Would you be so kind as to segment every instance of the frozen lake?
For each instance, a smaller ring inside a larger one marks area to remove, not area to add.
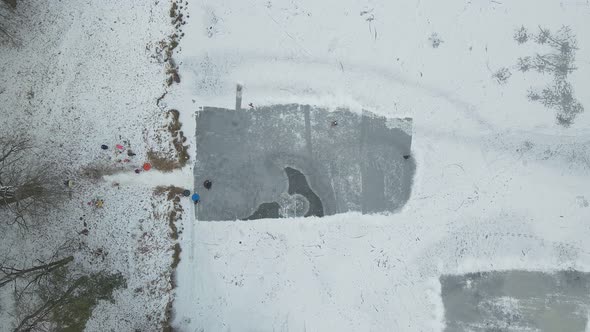
[[[197,157],[195,171],[195,186],[201,197],[196,213],[198,220],[233,220],[314,216],[319,217],[352,211],[358,211],[366,214],[393,212],[405,203],[410,195],[415,166],[414,160],[411,156],[411,119],[387,119],[365,111],[361,114],[342,109],[331,112],[326,110],[302,105],[291,104],[237,110],[206,108],[198,113],[196,133],[197,139]],[[203,183],[209,179],[213,184],[210,189],[204,188]]]

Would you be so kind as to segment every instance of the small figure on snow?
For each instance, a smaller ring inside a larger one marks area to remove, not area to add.
[[[331,127],[334,127],[338,126],[338,122],[337,120],[333,120],[332,122],[331,120]]]
[[[205,180],[203,184],[203,185],[207,190],[211,189],[212,185],[212,181],[208,180]]]
[[[108,146],[103,144],[102,146],[101,144],[101,149],[106,150],[108,149]]]

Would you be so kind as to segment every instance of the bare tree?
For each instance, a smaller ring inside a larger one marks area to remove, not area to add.
[[[12,18],[16,15],[15,11],[16,5],[16,0],[0,0],[0,37],[6,38],[13,43],[17,44],[17,41],[15,37],[9,30],[9,26],[14,23]]]
[[[519,44],[521,44],[526,43],[529,39],[529,34],[527,30],[524,26],[521,26],[520,28],[516,30],[513,37],[515,41]]]
[[[40,259],[36,259],[36,264],[30,267],[22,267],[23,263],[18,263],[16,257],[12,257],[8,252],[1,254],[4,259],[0,263],[0,288],[12,283],[16,284],[18,280],[29,280],[24,287],[15,287],[15,295],[19,297],[26,292],[29,287],[33,285],[38,284],[45,279],[56,270],[65,266],[75,259],[70,254],[77,249],[81,248],[82,244],[75,239],[68,239],[54,249],[50,256]]]
[[[119,274],[110,274],[102,272],[89,274],[76,264],[72,253],[87,247],[76,239],[70,239],[57,247],[49,257],[44,260],[37,260],[38,263],[24,267],[17,262],[19,258],[6,256],[0,264],[0,288],[11,286],[15,310],[12,314],[15,319],[12,331],[18,332],[45,331],[82,331],[94,308],[100,300],[112,300],[112,291],[120,287],[126,287],[126,280]]]
[[[4,2],[14,9],[15,9],[17,4],[17,0],[3,0]]]
[[[437,33],[432,33],[430,37],[429,38],[430,43],[433,48],[437,48],[444,42],[439,36]]]
[[[29,285],[37,282],[46,277],[55,270],[64,266],[71,262],[73,260],[73,256],[68,256],[57,260],[53,260],[47,263],[44,263],[27,268],[21,268],[0,264],[0,288],[20,278],[27,278],[32,280]]]
[[[31,158],[33,154],[31,140],[25,136],[18,135],[9,137],[0,137],[0,208],[7,210],[11,213],[12,218],[8,220],[9,224],[17,224],[22,227],[27,228],[30,217],[38,217],[45,214],[47,210],[56,204],[67,192],[60,182],[53,175],[51,165],[38,165],[35,160]]]
[[[520,71],[525,72],[532,70],[542,74],[549,74],[553,76],[553,84],[547,86],[541,90],[531,89],[528,93],[529,100],[542,103],[546,107],[556,110],[556,119],[559,124],[565,127],[570,126],[574,121],[577,115],[584,112],[584,106],[575,98],[572,85],[567,81],[568,75],[576,70],[575,64],[575,54],[577,50],[577,41],[575,36],[569,27],[564,26],[554,33],[540,26],[537,34],[529,34],[524,27],[517,31],[515,35],[515,40],[520,44],[526,43],[530,39],[540,45],[544,45],[549,47],[550,51],[546,53],[539,53],[529,56],[518,58],[517,63],[517,67]]]
[[[505,84],[512,75],[512,74],[508,68],[504,67],[503,67],[499,69],[491,76],[499,83],[497,84]]]
[[[557,80],[553,86],[549,86],[540,91],[529,90],[528,95],[529,100],[541,102],[546,107],[559,110],[556,116],[558,123],[566,127],[572,124],[576,116],[584,111],[584,107],[580,102],[576,100],[573,94],[573,90],[570,83],[566,81]]]
[[[75,240],[68,240],[56,248],[50,256],[46,260],[37,259],[37,263],[30,267],[24,267],[22,263],[16,262],[22,260],[15,257],[9,257],[8,253],[2,253],[3,260],[0,264],[0,288],[10,285],[13,289],[12,292],[14,300],[20,311],[25,312],[24,317],[15,331],[31,331],[33,326],[39,322],[31,324],[32,318],[39,318],[43,311],[35,307],[29,308],[30,305],[34,305],[37,301],[30,301],[36,298],[40,287],[48,282],[53,278],[53,274],[66,267],[75,259],[70,255],[63,257],[66,252],[71,253],[75,246]]]
[[[533,56],[523,57],[518,59],[518,66],[520,70],[524,72],[533,69],[540,73],[549,73],[554,75],[558,79],[564,79],[577,68],[574,66],[575,58],[575,53],[577,50],[577,41],[570,28],[565,26],[553,33],[547,29],[539,27],[539,33],[533,36],[533,40],[540,45],[548,45],[552,50],[552,52],[541,54],[538,53]]]
[[[71,271],[67,263],[53,271],[44,282],[38,284],[36,290],[38,297],[35,306],[29,308],[21,314],[13,332],[45,331],[50,326],[49,330],[83,331],[87,321],[90,317],[94,308],[100,300],[112,300],[112,293],[115,289],[126,286],[126,280],[119,274],[107,274],[102,272],[90,274],[77,274]]]
[[[22,318],[13,332],[29,332],[34,330],[38,325],[49,322],[50,316],[54,311],[72,300],[74,293],[80,286],[84,280],[80,278],[67,287],[65,291],[54,298],[51,298],[45,301],[37,308],[29,314]]]

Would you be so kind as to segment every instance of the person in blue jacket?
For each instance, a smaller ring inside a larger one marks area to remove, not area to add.
[[[194,193],[191,197],[192,201],[193,199],[194,204],[195,204],[199,203],[200,199],[200,195],[196,193]]]

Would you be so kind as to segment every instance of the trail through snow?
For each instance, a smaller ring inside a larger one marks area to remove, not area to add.
[[[104,176],[103,180],[124,185],[139,185],[152,187],[163,186],[175,186],[188,189],[191,188],[194,181],[192,172],[190,168],[179,169],[169,172],[163,172],[153,169],[147,172],[142,172],[138,174],[129,171],[127,172]]]

